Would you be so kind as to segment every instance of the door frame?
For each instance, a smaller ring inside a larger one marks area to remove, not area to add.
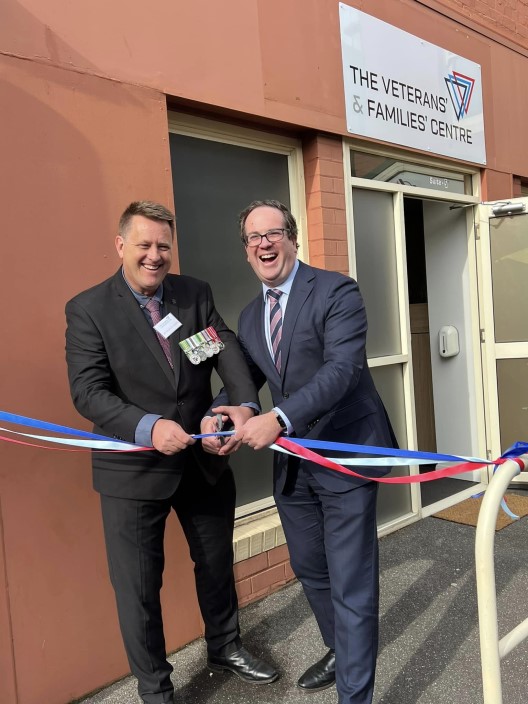
[[[487,444],[486,451],[488,459],[498,458],[501,453],[500,426],[497,369],[497,360],[519,358],[528,358],[528,342],[518,342],[496,343],[495,338],[495,324],[493,302],[493,289],[491,251],[490,219],[501,216],[493,213],[493,207],[509,204],[524,204],[525,210],[522,214],[528,213],[528,196],[498,201],[492,201],[480,204],[475,210],[475,227],[477,234],[478,266],[479,266],[480,332],[484,376],[485,416]],[[528,484],[528,474],[523,473],[513,479],[511,484]],[[493,473],[493,467],[488,467],[489,481]]]
[[[240,126],[212,118],[206,118],[174,111],[168,111],[168,134],[175,134],[217,144],[225,144],[261,152],[269,152],[287,157],[290,204],[290,208],[296,219],[298,226],[299,258],[308,260],[308,242],[307,238],[304,173],[302,144],[299,139],[267,132],[265,128],[255,129]],[[237,506],[235,512],[236,519],[248,520],[252,516],[269,509],[275,510],[275,503],[272,493],[247,503]],[[176,243],[178,246],[178,211],[176,207]],[[235,231],[233,241],[237,247],[241,247]],[[269,457],[269,469],[271,478],[271,456]],[[259,286],[258,282],[255,278],[255,292]],[[214,280],[209,279],[209,283],[215,288]],[[181,274],[180,261],[177,269]]]
[[[354,242],[353,189],[358,188],[392,193],[393,203],[398,291],[398,306],[400,317],[401,354],[368,359],[369,368],[398,364],[403,366],[404,403],[405,407],[406,445],[409,449],[417,449],[410,323],[407,283],[407,268],[405,246],[404,207],[404,197],[410,197],[443,202],[465,209],[468,241],[468,263],[470,270],[471,308],[470,333],[475,343],[473,347],[474,363],[474,381],[477,394],[484,400],[481,352],[479,344],[479,321],[478,274],[475,241],[474,212],[480,201],[480,175],[477,169],[445,162],[439,159],[422,158],[415,154],[375,147],[367,144],[343,139],[343,149],[349,266],[350,276],[356,278],[357,272]],[[437,177],[450,174],[465,175],[471,179],[472,195],[441,191],[436,189],[413,186],[406,183],[395,183],[351,176],[351,151],[364,153],[395,160],[404,169],[414,169],[421,174],[429,173]],[[386,533],[454,504],[476,492],[474,486],[423,509],[418,484],[411,484],[411,513],[401,516],[382,528],[382,533]],[[486,457],[486,428],[483,404],[476,403],[477,446],[473,455]],[[487,482],[487,471],[482,471],[481,482]],[[418,474],[418,467],[413,466],[410,474]]]

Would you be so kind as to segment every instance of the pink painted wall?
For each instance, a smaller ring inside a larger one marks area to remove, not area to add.
[[[119,266],[113,243],[119,214],[130,200],[146,196],[172,205],[164,96],[154,91],[5,56],[0,58],[0,103],[4,107],[0,138],[1,170],[4,309],[0,350],[0,409],[85,429],[90,427],[74,410],[69,395],[64,357],[64,303],[73,295],[113,273]],[[91,488],[90,455],[25,448],[0,442],[0,703],[5,704],[62,704],[129,671],[120,639],[104,553],[98,496]],[[198,636],[202,629],[194,591],[194,582],[187,547],[176,520],[171,526],[167,550],[178,559],[168,560],[165,599],[167,606],[168,641],[173,648]]]
[[[139,0],[83,0],[73,3],[62,0],[4,0],[3,20],[0,26],[0,50],[11,55],[135,85],[147,86],[168,95],[245,114],[339,134],[347,134],[345,125],[337,0],[205,0],[201,2],[154,0],[147,5]],[[528,21],[528,7],[523,3],[504,2],[492,17],[485,8],[498,3],[423,0],[351,0],[347,3],[482,65],[489,169],[528,176],[528,133],[524,129],[514,133],[510,120],[513,114],[519,120],[528,113],[528,95],[521,87],[528,70],[528,43],[524,29]],[[509,49],[494,42],[486,34],[508,44]]]
[[[83,428],[90,426],[74,412],[69,396],[64,359],[64,303],[74,294],[112,274],[118,265],[113,245],[116,223],[124,206],[133,199],[150,198],[173,205],[167,133],[166,97],[262,123],[288,126],[304,136],[311,249],[324,265],[341,269],[347,250],[338,141],[330,137],[346,135],[337,0],[188,0],[112,0],[3,0],[0,27],[0,103],[2,107],[0,190],[2,194],[3,292],[0,409]],[[62,704],[127,672],[127,666],[118,632],[111,590],[107,579],[97,496],[92,490],[88,455],[31,449],[0,443],[0,702],[8,704]],[[495,17],[491,23],[472,4],[471,28],[455,23],[460,3],[404,0],[355,1],[350,4],[482,65],[488,164],[484,177],[485,198],[504,198],[512,187],[512,175],[528,177],[527,91],[528,51],[522,31],[511,32]],[[202,633],[190,564],[178,525],[172,522],[167,550],[179,559],[168,559],[165,598],[168,643],[175,648]],[[329,234],[326,217],[338,226]],[[489,32],[496,32],[502,43],[494,43]]]

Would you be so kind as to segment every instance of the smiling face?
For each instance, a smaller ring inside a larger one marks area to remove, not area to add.
[[[152,220],[140,215],[135,215],[131,219],[125,235],[118,235],[115,242],[117,251],[123,263],[123,269],[125,277],[130,286],[137,292],[144,295],[153,295],[170,269],[172,258],[172,234],[170,226],[167,222],[159,220]]]
[[[247,259],[259,279],[267,286],[271,288],[278,286],[285,281],[293,269],[297,254],[297,247],[296,240],[288,237],[289,233],[285,232],[282,241],[270,243],[266,238],[262,238],[260,245],[256,247],[246,247]],[[282,212],[274,207],[266,206],[259,206],[250,212],[245,222],[245,233],[246,237],[251,234],[262,234],[274,229],[280,229],[285,227],[284,218]]]

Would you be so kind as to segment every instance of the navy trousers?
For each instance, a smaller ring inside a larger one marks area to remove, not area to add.
[[[379,601],[379,570],[376,519],[377,484],[373,482],[350,488],[341,493],[329,491],[318,482],[309,470],[310,464],[302,461],[292,485],[282,493],[276,493],[275,498],[288,544],[292,569],[300,581],[316,618],[324,642],[328,648],[336,648],[336,683],[340,704],[371,704],[373,693],[378,643]]]

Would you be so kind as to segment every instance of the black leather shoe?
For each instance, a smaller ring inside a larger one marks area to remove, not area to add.
[[[230,671],[246,682],[252,684],[270,684],[278,678],[278,672],[269,665],[253,655],[243,646],[234,652],[226,655],[215,655],[209,654],[207,663],[209,668],[214,672]]]
[[[297,683],[299,687],[308,692],[323,690],[331,686],[335,683],[335,650],[331,648],[323,658],[306,670]]]

